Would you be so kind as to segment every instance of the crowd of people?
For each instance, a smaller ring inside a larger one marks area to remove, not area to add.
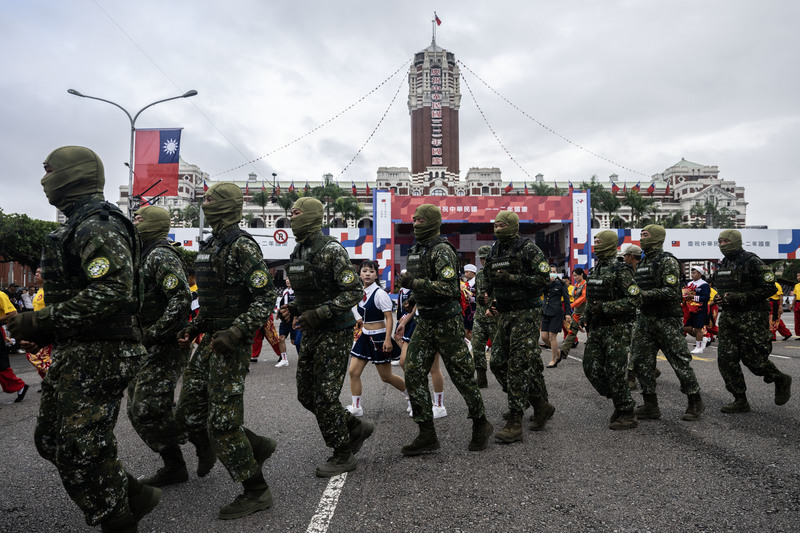
[[[296,382],[298,402],[313,415],[331,456],[316,468],[316,476],[327,478],[357,469],[357,452],[375,431],[362,398],[361,377],[371,362],[382,381],[398,390],[419,430],[417,436],[399,450],[408,457],[440,449],[434,420],[444,416],[442,363],[467,407],[473,430],[466,448],[474,453],[487,449],[492,438],[503,446],[524,440],[523,413],[531,406],[530,431],[542,431],[557,409],[549,400],[541,349],[548,349],[552,370],[577,346],[579,331],[587,334],[581,366],[590,384],[614,405],[607,425],[613,430],[634,429],[641,418],[661,418],[656,391],[656,353],[662,352],[677,376],[688,403],[681,420],[697,421],[705,410],[685,335],[691,335],[699,354],[710,339],[718,339],[718,366],[733,402],[722,407],[724,414],[750,411],[741,365],[775,386],[775,404],[784,405],[791,396],[791,378],[769,362],[774,274],[756,255],[743,250],[739,231],[723,230],[718,243],[725,257],[707,283],[703,267],[692,266],[692,281],[683,288],[679,262],[662,248],[667,230],[655,224],[641,230],[641,248],[631,245],[620,255],[616,231],[600,231],[593,240],[597,264],[588,272],[576,267],[570,284],[533,241],[521,234],[518,214],[501,210],[494,219],[495,244],[478,249],[480,265],[459,265],[457,250],[440,232],[443,218],[437,205],[420,204],[412,219],[415,240],[399,278],[398,308],[378,282],[379,266],[367,260],[356,268],[340,242],[322,232],[323,203],[301,196],[291,208],[291,227],[297,243],[285,267],[289,287],[279,296],[257,242],[242,228],[242,190],[233,183],[218,183],[207,190],[202,208],[213,234],[201,244],[192,271],[187,271],[167,237],[170,215],[158,206],[140,207],[132,222],[103,197],[104,173],[101,159],[89,148],[69,146],[56,149],[45,159],[42,185],[49,202],[64,213],[68,221],[46,239],[41,266],[42,292],[27,290],[30,309],[18,309],[0,292],[0,323],[26,352],[44,380],[34,439],[39,454],[56,466],[65,489],[91,525],[100,525],[103,531],[130,532],[160,503],[161,487],[190,479],[181,446],[190,442],[197,456],[197,477],[206,476],[219,460],[242,492],[217,512],[220,519],[237,519],[268,508],[274,503],[262,468],[279,443],[244,426],[245,377],[260,351],[259,333],[277,348],[279,367],[287,367],[286,337],[298,348]],[[138,479],[125,470],[117,455],[114,430],[124,392],[128,391],[128,418],[139,437],[164,463],[153,475]],[[489,368],[506,396],[505,426],[495,432],[482,397]],[[28,387],[10,372],[5,341],[0,383],[21,402]],[[352,404],[344,407],[339,400],[347,374],[350,382]],[[643,403],[637,406],[631,395],[631,377],[642,387]],[[272,316],[276,308],[280,326],[276,334]],[[179,379],[183,382],[176,405],[173,401]],[[403,377],[392,372],[395,361],[402,368]]]

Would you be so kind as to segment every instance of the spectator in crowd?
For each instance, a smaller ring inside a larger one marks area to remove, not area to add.
[[[565,320],[565,305],[569,309],[568,314],[572,314],[569,305],[569,294],[566,286],[560,277],[555,266],[550,265],[549,283],[544,289],[544,303],[542,311],[542,317],[541,335],[544,342],[551,350],[551,361],[546,368],[556,368],[560,360],[560,349],[558,343],[558,334]]]
[[[9,356],[10,348],[13,343],[5,325],[10,318],[17,315],[17,311],[6,294],[0,290],[0,386],[5,393],[16,393],[15,403],[21,402],[24,398],[29,386],[22,380],[16,376],[10,365]]]
[[[579,267],[573,270],[573,287],[571,307],[572,313],[569,319],[569,326],[568,333],[562,342],[560,350],[559,360],[563,360],[567,358],[571,349],[577,346],[577,335],[581,328],[579,324],[581,316],[585,313],[586,305],[586,276],[585,271]]]
[[[784,323],[781,318],[783,311],[782,305],[783,297],[783,290],[781,286],[778,282],[775,281],[776,293],[771,296],[769,300],[770,306],[770,330],[772,337],[772,342],[776,341],[776,332],[783,336],[783,340],[786,341],[792,337],[791,332]]]
[[[28,290],[22,293],[20,299],[22,312],[29,312],[34,310],[33,301],[37,290],[35,286],[31,285]]]
[[[798,302],[797,298],[800,293],[800,271],[796,275],[796,280],[798,283],[794,285],[793,296],[793,304],[794,320],[795,334],[800,337],[800,302]]]
[[[704,336],[704,328],[708,319],[708,303],[710,299],[710,287],[707,283],[704,278],[705,271],[702,266],[692,266],[690,273],[692,280],[682,291],[683,300],[683,304],[685,311],[684,331],[695,338],[696,344],[694,350],[690,353],[697,354],[702,353],[707,343]]]
[[[26,357],[43,380],[51,365],[52,361],[51,357],[53,345],[51,344],[41,348],[34,353],[26,352]],[[43,288],[42,269],[39,267],[35,270],[34,285],[40,287],[37,292],[32,301],[33,311],[39,311],[45,307],[44,294]]]

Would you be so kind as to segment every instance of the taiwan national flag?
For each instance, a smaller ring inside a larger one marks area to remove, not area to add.
[[[208,188],[207,184],[205,180],[203,180],[203,190],[204,192],[208,191],[209,187]]]
[[[620,189],[618,185],[616,185],[612,180],[611,185],[611,187],[612,193],[616,194]]]
[[[570,180],[569,182],[568,180],[568,191],[570,195],[572,195],[574,191],[574,187]]]
[[[631,190],[636,192],[640,192],[640,182],[636,182],[638,183],[632,187]]]
[[[304,192],[307,193],[310,191],[310,187],[308,181],[306,181],[306,183],[304,187]]]
[[[434,13],[435,15],[435,21],[437,25],[437,26],[442,24],[440,23],[442,23],[440,19],[436,13]]]
[[[513,189],[513,182],[511,182],[504,188],[504,192],[508,193],[512,191]]]
[[[355,196],[357,193],[357,189],[354,183],[354,182],[351,181],[352,191],[353,196]]]
[[[371,190],[367,182],[366,187],[366,195],[370,195],[371,194]]]
[[[133,196],[143,195],[155,196],[163,192],[165,196],[177,196],[178,192],[179,166],[179,153],[181,133],[181,129],[144,129],[135,131],[135,146]]]
[[[667,183],[666,188],[664,194],[665,196],[669,195],[670,191],[670,185],[671,184]]]
[[[527,196],[529,195],[529,191],[527,186],[527,182],[524,182],[524,195]]]
[[[246,183],[245,194],[244,192],[245,196],[248,196],[250,194],[249,187],[249,183]]]
[[[293,180],[290,185],[289,190],[290,193],[295,191],[295,186]]]
[[[647,191],[648,192],[651,197],[655,191],[655,186],[654,182],[648,186]]]

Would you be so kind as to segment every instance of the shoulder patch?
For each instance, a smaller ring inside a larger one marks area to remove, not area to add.
[[[677,282],[677,278],[676,276],[672,274],[668,274],[665,278],[666,283],[669,285],[675,285]]]
[[[352,269],[347,269],[342,271],[339,277],[339,283],[345,285],[349,285],[354,282],[355,278],[355,274]]]
[[[640,289],[637,285],[633,284],[635,285],[630,285],[627,289],[628,294],[632,296],[636,296],[640,293]]]
[[[544,261],[541,261],[538,266],[538,270],[543,273],[546,273],[550,271],[550,268],[548,263]]]
[[[168,273],[162,280],[162,287],[167,290],[171,290],[176,288],[179,284],[179,280],[177,276],[173,273]]]
[[[259,269],[252,272],[250,276],[249,281],[252,286],[256,288],[263,288],[268,284],[269,280],[269,275],[263,270]]]
[[[91,261],[87,267],[87,271],[90,278],[95,279],[99,278],[103,276],[109,271],[110,267],[110,262],[108,258],[100,256],[96,258]]]
[[[763,279],[768,282],[773,282],[775,281],[775,277],[773,273],[770,270],[769,272],[765,272],[763,276]]]
[[[447,266],[442,269],[440,273],[441,275],[444,279],[451,279],[455,276],[455,272],[453,268],[451,266]]]

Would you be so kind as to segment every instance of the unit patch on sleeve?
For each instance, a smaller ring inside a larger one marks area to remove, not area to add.
[[[103,277],[110,269],[110,262],[108,258],[104,257],[97,257],[91,261],[87,267],[87,272],[90,278],[95,279]]]
[[[258,288],[262,288],[266,286],[269,281],[269,277],[267,273],[263,270],[254,270],[250,276],[250,283],[252,287]]]

